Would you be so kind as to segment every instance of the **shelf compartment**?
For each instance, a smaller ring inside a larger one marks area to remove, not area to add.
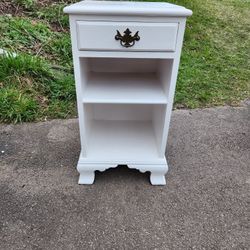
[[[96,73],[94,74],[90,74],[87,85],[84,91],[83,96],[83,102],[86,103],[139,103],[166,104],[167,100],[160,83],[156,75],[152,73]]]
[[[81,58],[80,60],[82,69],[84,69],[81,76],[82,86],[82,103],[104,103],[127,104],[167,104],[168,89],[169,81],[170,80],[163,76],[170,71],[161,65],[167,62],[169,70],[172,66],[172,60],[152,59],[141,59],[119,58]]]
[[[91,131],[89,136],[88,151],[87,159],[103,160],[107,161],[112,159],[118,161],[132,161],[137,159],[150,160],[154,160],[159,157],[154,133],[152,123],[145,121],[112,121],[97,120],[93,121]]]
[[[148,161],[152,161],[163,156],[159,155],[164,123],[161,121],[165,118],[166,105],[142,104],[84,104],[86,139],[86,156],[88,160],[99,161],[119,161],[123,163],[139,159]]]

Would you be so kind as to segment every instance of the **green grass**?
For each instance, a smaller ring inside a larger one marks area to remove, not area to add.
[[[11,122],[32,121],[56,117],[61,118],[71,117],[75,115],[75,90],[73,76],[71,73],[67,73],[52,69],[50,64],[46,61],[38,57],[25,54],[19,54],[17,57],[7,56],[2,57],[0,61],[0,81],[1,85],[0,96],[0,118],[2,122]]]
[[[28,9],[32,10],[35,6],[37,2],[36,0],[17,0],[12,2],[14,2],[14,3],[23,7],[26,9]]]
[[[250,11],[250,2],[233,0],[229,0],[215,1],[216,0],[202,1],[194,0],[192,1],[172,1],[177,3],[181,3],[193,10],[194,14],[188,21],[183,52],[182,56],[175,100],[176,104],[186,107],[193,108],[228,104],[231,105],[238,105],[240,101],[246,99],[250,94],[250,90],[249,79],[250,75],[249,66],[249,47],[250,41],[249,37],[250,27],[249,17]],[[248,4],[248,9],[245,8]]]
[[[65,6],[59,3],[55,3],[51,6],[48,6],[36,11],[35,15],[33,15],[35,18],[36,14],[39,18],[44,20],[52,24],[53,25],[57,25],[59,29],[68,29],[69,25],[68,16],[63,14],[63,7]]]
[[[9,51],[20,52],[24,52],[31,55],[40,56],[49,60],[50,62],[70,67],[72,66],[71,46],[69,34],[66,32],[59,32],[53,31],[48,23],[36,20],[29,17],[18,17],[0,16],[0,31],[2,39],[0,41],[0,48],[4,48]]]
[[[23,121],[32,121],[36,118],[38,110],[39,110],[38,103],[34,98],[31,98],[31,96],[11,87],[3,88],[0,92],[0,104],[1,102],[0,108],[1,120],[4,122],[13,122],[15,123]]]
[[[11,0],[20,7],[20,11],[13,15],[0,15],[0,47],[10,52],[14,52],[19,55],[15,58],[8,56],[0,58],[0,122],[14,122],[35,121],[47,119],[72,117],[76,116],[75,91],[73,76],[71,48],[67,15],[63,14],[62,9],[67,4],[63,0],[50,4],[41,4],[42,1],[30,0]],[[188,19],[176,91],[175,108],[188,108],[207,107],[221,105],[237,105],[250,96],[250,70],[249,63],[250,41],[249,37],[250,31],[250,0],[168,0],[172,2],[184,6],[193,10],[193,16]]]

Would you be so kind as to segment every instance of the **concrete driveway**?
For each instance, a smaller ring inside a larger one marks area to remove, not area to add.
[[[21,249],[87,249],[171,249],[250,249],[249,219],[250,153],[250,110],[248,105],[240,108],[225,107],[200,110],[184,110],[174,111],[173,114],[167,151],[170,168],[167,178],[167,185],[159,187],[150,185],[149,176],[123,166],[96,174],[95,184],[90,186],[77,185],[78,174],[75,168],[80,150],[77,120],[56,120],[45,122],[16,125],[0,125],[0,250]]]

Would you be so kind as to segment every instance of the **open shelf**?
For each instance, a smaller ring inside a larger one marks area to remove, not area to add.
[[[166,104],[167,100],[156,74],[150,73],[96,73],[94,74],[90,74],[88,82],[83,94],[83,102],[86,103],[139,103]]]
[[[85,121],[86,141],[86,155],[87,159],[105,161],[112,160],[124,162],[129,161],[134,161],[139,158],[148,161],[160,158],[159,154],[162,137],[164,121],[165,117],[166,105],[160,104],[98,104],[84,104]]]
[[[88,159],[112,160],[123,161],[132,161],[138,159],[150,160],[154,160],[159,157],[157,149],[156,141],[153,129],[152,123],[145,121],[108,121],[100,120],[98,121],[93,121],[91,131],[89,136],[88,153]]]
[[[119,58],[81,58],[80,63],[82,70],[81,80],[82,82],[82,103],[103,103],[126,104],[167,104],[168,91],[170,80],[170,75],[169,73],[172,67],[172,59],[141,59]]]

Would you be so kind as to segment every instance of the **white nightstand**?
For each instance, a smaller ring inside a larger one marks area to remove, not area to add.
[[[192,12],[186,8],[166,3],[148,2],[94,1],[83,1],[64,8],[64,12],[70,14],[70,24],[73,53],[81,143],[82,148],[77,168],[80,174],[79,184],[93,184],[95,176],[95,170],[103,171],[108,168],[113,168],[120,164],[126,165],[130,168],[135,168],[142,172],[151,171],[150,181],[154,185],[162,185],[166,183],[165,178],[168,168],[165,152],[178,70],[186,19]]]

